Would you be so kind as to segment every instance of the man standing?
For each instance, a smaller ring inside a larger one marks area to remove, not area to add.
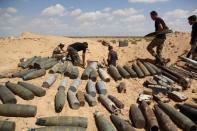
[[[156,59],[156,64],[164,64],[164,59],[162,57],[162,51],[164,44],[164,43],[166,39],[166,34],[161,34],[161,33],[157,35],[156,36],[152,41],[147,47],[147,49],[151,55],[155,57]],[[168,28],[165,23],[163,19],[159,17],[158,18],[158,13],[156,11],[152,11],[151,13],[150,11],[150,15],[153,21],[155,21],[155,31],[157,32],[161,32],[167,29],[168,29]],[[156,46],[156,52],[153,50]]]
[[[112,65],[116,66],[116,62],[118,59],[117,52],[113,50],[113,47],[109,45],[108,48],[109,51],[108,56],[107,63],[108,61],[108,66],[111,65]]]
[[[67,58],[70,57],[72,61],[73,65],[78,66],[86,67],[85,66],[85,57],[86,51],[88,47],[88,43],[86,42],[80,43],[82,42],[78,42],[74,43],[68,46],[67,49],[68,55],[67,53]],[[82,62],[81,60],[78,53],[79,51],[83,51],[82,56]]]
[[[60,60],[64,57],[65,57],[65,51],[63,50],[64,46],[64,44],[60,43],[53,51],[52,57],[57,59]]]
[[[192,55],[192,59],[195,60],[197,60],[197,17],[195,15],[191,15],[193,16],[188,17],[188,21],[190,25],[192,25],[191,40],[190,41],[191,49],[189,53],[188,52],[187,57],[191,57],[189,56]]]

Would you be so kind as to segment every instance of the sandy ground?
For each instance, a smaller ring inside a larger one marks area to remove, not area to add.
[[[100,61],[108,55],[107,47],[102,45],[101,43],[97,42],[98,38],[96,39],[73,38],[69,38],[58,36],[45,36],[37,35],[30,33],[23,33],[20,37],[14,38],[4,38],[0,39],[0,72],[8,70],[17,69],[17,65],[19,61],[19,59],[24,57],[27,58],[34,56],[51,56],[53,49],[62,41],[66,46],[74,42],[81,41],[79,42],[87,41],[89,44],[89,49],[87,53],[87,59]],[[28,104],[37,106],[37,113],[36,117],[32,118],[18,118],[0,117],[1,120],[12,120],[16,122],[16,131],[26,131],[28,128],[39,127],[35,125],[36,118],[40,117],[69,115],[70,116],[81,116],[88,117],[88,126],[87,131],[97,131],[93,115],[94,111],[99,111],[104,114],[107,119],[109,119],[110,113],[99,103],[94,107],[89,107],[87,102],[84,107],[82,107],[78,110],[74,110],[70,109],[67,101],[61,113],[55,113],[54,106],[54,98],[57,91],[58,86],[60,82],[64,76],[58,75],[58,79],[50,88],[46,90],[46,95],[43,97],[36,97],[32,100],[28,101],[22,99],[16,96],[18,104]],[[105,83],[109,94],[114,95],[124,103],[125,107],[122,111],[120,116],[126,119],[129,119],[129,109],[131,104],[136,103],[139,94],[143,89],[143,83],[146,79],[124,79],[121,81],[125,81],[127,85],[127,90],[126,94],[118,94],[116,87],[120,81],[116,82],[111,79],[110,83]],[[118,53],[119,58],[118,62],[121,66],[127,63],[131,64],[134,59],[141,58],[147,58],[154,59],[146,50],[146,48],[150,40],[144,39],[143,38],[139,39],[130,38],[130,42],[128,47],[118,47],[118,44],[112,44],[114,48]],[[189,45],[190,33],[174,33],[168,35],[163,52],[165,57],[171,59],[171,62],[175,62],[177,60],[177,56],[182,54],[186,49],[189,49]],[[186,101],[191,101],[192,96],[193,97],[197,95],[191,92],[192,89],[197,87],[197,82],[192,80],[192,85],[190,89],[183,92],[190,98]],[[27,82],[32,83],[38,86],[41,86],[43,81],[48,77],[48,73],[44,76]],[[21,79],[16,78],[14,79],[0,79],[0,84],[4,84],[7,80],[14,82],[21,80]],[[88,81],[82,81],[80,85],[79,90],[85,91],[85,86]],[[67,90],[72,81],[68,78]],[[83,69],[80,68],[80,74],[82,73]],[[175,104],[172,101],[171,104]]]

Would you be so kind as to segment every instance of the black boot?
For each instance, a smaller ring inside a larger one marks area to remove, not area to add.
[[[155,56],[156,60],[156,64],[163,66],[165,65],[165,64],[162,58],[157,55]]]

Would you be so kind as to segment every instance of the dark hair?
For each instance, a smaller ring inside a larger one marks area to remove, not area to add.
[[[188,19],[190,21],[196,21],[197,19],[196,15],[191,15],[193,16],[189,16]]]
[[[82,42],[86,45],[88,45],[88,43],[86,42]]]
[[[63,49],[64,45],[65,44],[60,43],[59,46],[60,47],[62,47]]]
[[[108,47],[108,50],[114,49],[113,48],[110,44]]]
[[[153,16],[157,16],[159,14],[155,11],[151,11],[150,14]]]
[[[87,49],[88,47],[88,43],[87,42],[83,42],[83,43],[86,47]]]

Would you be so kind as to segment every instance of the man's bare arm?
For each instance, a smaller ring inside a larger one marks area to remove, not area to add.
[[[158,27],[158,31],[160,32],[164,30],[163,26],[161,25],[163,24],[159,24]]]

